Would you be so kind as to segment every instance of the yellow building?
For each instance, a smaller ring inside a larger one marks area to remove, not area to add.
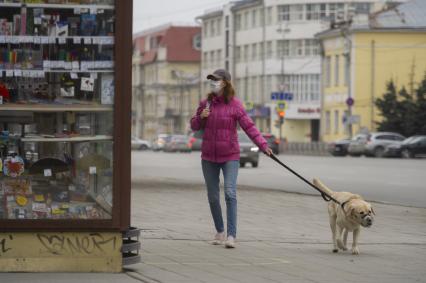
[[[154,139],[159,134],[186,134],[189,130],[189,121],[197,107],[200,99],[200,86],[199,82],[200,72],[201,28],[196,26],[181,26],[165,25],[138,33],[134,37],[133,68],[132,135],[150,140]]]
[[[351,23],[337,23],[333,29],[317,34],[317,38],[321,40],[322,52],[322,86],[321,137],[323,141],[332,141],[350,136],[362,132],[371,132],[376,131],[378,122],[381,118],[374,101],[385,93],[387,83],[392,79],[399,90],[403,85],[410,93],[422,79],[426,70],[426,18],[423,13],[426,9],[426,0],[413,0],[386,11],[382,11],[364,18],[354,18]],[[347,106],[349,96],[353,101],[352,107]]]

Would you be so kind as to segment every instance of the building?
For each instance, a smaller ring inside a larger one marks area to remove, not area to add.
[[[262,131],[279,134],[279,127],[274,126],[277,119],[275,108],[276,103],[271,100],[271,92],[292,93],[287,98],[293,98],[288,104],[286,111],[285,122],[282,128],[283,136],[289,141],[317,141],[319,137],[321,107],[320,102],[321,62],[320,49],[315,34],[329,28],[331,22],[345,20],[355,14],[367,14],[381,7],[382,0],[325,1],[321,0],[247,0],[232,2],[219,9],[208,11],[198,19],[202,22],[202,63],[203,95],[209,91],[205,76],[214,69],[221,67],[230,70],[233,75],[233,81],[239,97],[246,103],[248,112]]]
[[[198,105],[200,97],[200,86],[199,82],[200,72],[201,28],[194,26],[187,26],[165,25],[139,33],[134,36],[133,71],[132,135],[150,140],[160,133],[186,133],[189,129],[189,120]]]
[[[380,115],[374,103],[378,97],[382,97],[385,92],[387,83],[393,80],[399,89],[403,86],[411,93],[426,71],[426,1],[420,0],[412,0],[396,7],[373,14],[368,17],[354,17],[351,22],[343,22],[331,29],[318,34],[323,50],[323,85],[322,118],[324,122],[321,129],[323,141],[331,141],[347,137],[360,132],[371,132],[376,130]],[[347,102],[352,102],[353,106],[349,107]]]

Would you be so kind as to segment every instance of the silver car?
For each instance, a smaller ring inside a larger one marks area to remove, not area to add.
[[[348,150],[349,154],[353,156],[360,155],[372,156],[379,157],[384,157],[386,147],[392,144],[398,144],[402,142],[405,138],[405,137],[397,133],[389,132],[375,132],[377,133],[372,133],[366,136],[366,139],[361,139],[358,141],[350,144]]]

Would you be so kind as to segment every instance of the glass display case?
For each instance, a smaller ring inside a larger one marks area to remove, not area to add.
[[[52,229],[61,228],[67,230],[94,229],[98,228],[109,229],[128,228],[130,209],[130,119],[131,81],[131,46],[132,42],[131,23],[126,16],[126,11],[131,11],[131,1],[97,0],[43,0],[11,1],[0,0],[0,226],[6,229]],[[122,58],[117,64],[116,57]]]

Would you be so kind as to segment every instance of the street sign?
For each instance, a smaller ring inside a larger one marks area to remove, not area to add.
[[[294,96],[293,93],[285,92],[272,92],[271,95],[271,100],[283,100],[292,101]]]
[[[250,101],[245,101],[244,104],[245,109],[248,111],[252,110],[254,106],[254,103]]]
[[[278,102],[277,100],[277,108],[276,106],[277,111],[283,111],[287,109],[287,102],[283,100],[279,100]]]
[[[346,103],[348,106],[353,106],[354,102],[354,99],[352,97],[348,97],[350,98],[347,98]]]

